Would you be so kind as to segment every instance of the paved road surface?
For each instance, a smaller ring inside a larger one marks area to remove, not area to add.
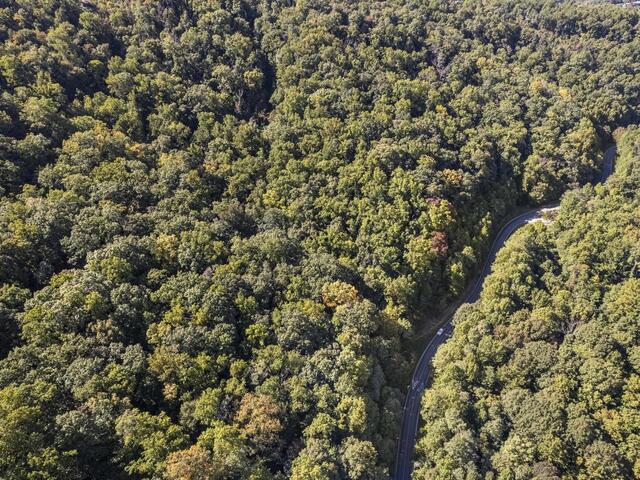
[[[413,457],[419,420],[420,401],[424,390],[431,374],[431,361],[439,346],[446,341],[451,334],[453,328],[451,323],[452,317],[449,317],[442,327],[432,338],[423,352],[415,369],[410,387],[405,402],[396,459],[395,469],[393,479],[398,480],[409,480],[413,467]],[[546,211],[558,209],[558,204],[549,207],[534,209],[517,216],[511,220],[501,229],[493,242],[488,256],[473,288],[467,295],[463,303],[473,303],[479,298],[485,278],[489,274],[497,253],[514,231],[525,224],[540,219]],[[616,146],[611,146],[605,151],[602,171],[600,181],[604,182],[613,171],[613,163],[616,153]]]

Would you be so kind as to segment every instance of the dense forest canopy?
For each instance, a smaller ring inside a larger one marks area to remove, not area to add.
[[[599,148],[617,126],[636,120],[640,102],[638,12],[610,5],[582,6],[567,2],[523,0],[452,1],[396,0],[369,2],[327,0],[0,0],[0,477],[7,479],[145,479],[360,480],[385,478],[393,458],[404,393],[414,359],[402,343],[425,318],[461,291],[476,267],[498,222],[517,204],[546,203],[598,174]]]
[[[557,220],[549,226],[539,222],[520,230],[500,253],[479,302],[458,311],[454,333],[450,341],[438,351],[435,361],[436,373],[433,388],[426,391],[423,402],[424,425],[418,447],[420,458],[415,479],[489,478],[617,480],[640,477],[640,128],[635,127],[620,135],[618,163],[615,175],[604,185],[570,192],[564,197]]]

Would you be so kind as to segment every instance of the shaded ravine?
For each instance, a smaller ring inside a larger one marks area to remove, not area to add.
[[[398,443],[393,480],[409,480],[413,469],[413,457],[419,421],[420,404],[423,392],[431,374],[431,362],[439,346],[446,341],[453,331],[452,315],[446,319],[443,325],[431,339],[422,353],[414,372],[405,401],[401,426],[400,436]],[[479,298],[485,278],[487,277],[498,252],[510,236],[520,227],[533,221],[541,220],[545,212],[556,210],[559,204],[536,208],[523,213],[513,218],[501,228],[493,242],[488,256],[478,277],[473,287],[466,296],[462,303],[473,303]],[[616,153],[616,146],[612,145],[604,153],[600,183],[606,181],[613,171],[613,163]]]

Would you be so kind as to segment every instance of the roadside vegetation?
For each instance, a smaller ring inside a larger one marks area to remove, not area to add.
[[[540,222],[520,229],[499,254],[479,302],[459,309],[452,338],[438,352],[434,360],[435,376],[432,388],[424,393],[422,415],[424,424],[418,445],[418,465],[414,479],[491,478],[615,480],[640,477],[640,228],[638,221],[640,202],[640,129],[633,127],[618,136],[619,153],[615,173],[606,184],[572,191],[565,195],[557,218],[549,227]]]

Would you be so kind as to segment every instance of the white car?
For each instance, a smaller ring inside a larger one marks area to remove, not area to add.
[[[444,333],[444,329],[442,328],[441,328],[437,331],[437,335],[439,336],[443,334]]]

